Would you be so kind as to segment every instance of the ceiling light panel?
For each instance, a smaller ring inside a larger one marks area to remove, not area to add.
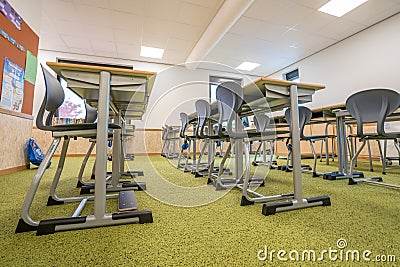
[[[253,70],[259,66],[260,66],[260,64],[251,62],[244,62],[242,63],[238,66],[235,68],[238,70],[248,71],[252,71]]]
[[[368,1],[369,0],[331,0],[326,4],[319,9],[318,10],[325,13],[338,17],[340,17]]]
[[[164,49],[157,48],[145,46],[141,46],[140,56],[145,57],[153,58],[157,58],[161,59],[163,57]]]

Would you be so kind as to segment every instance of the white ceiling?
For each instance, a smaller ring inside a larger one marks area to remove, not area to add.
[[[204,32],[217,14],[225,0],[43,0],[43,13],[40,34],[40,49],[89,55],[171,64],[183,63],[189,55]],[[262,64],[250,74],[262,76],[270,74],[374,24],[400,11],[400,0],[371,0],[340,18],[317,11],[329,0],[256,0],[211,50],[204,60],[221,63],[234,68],[244,61],[256,62]],[[141,45],[166,49],[162,59],[142,58],[139,54]]]

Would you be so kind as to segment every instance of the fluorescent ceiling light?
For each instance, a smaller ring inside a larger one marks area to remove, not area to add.
[[[259,66],[261,65],[257,63],[248,62],[244,62],[242,63],[237,67],[235,68],[238,70],[251,71],[258,67]]]
[[[140,56],[144,57],[155,58],[159,58],[161,59],[163,55],[164,51],[164,49],[149,47],[145,46],[141,46],[141,49]]]
[[[368,1],[369,0],[331,0],[326,4],[319,9],[319,11],[338,17],[340,17],[359,6]]]

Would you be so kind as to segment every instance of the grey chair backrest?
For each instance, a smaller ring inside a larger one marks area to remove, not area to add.
[[[269,116],[268,116],[264,114],[258,114],[254,116],[254,123],[256,127],[256,131],[259,132],[265,132],[269,126],[270,124],[270,120]]]
[[[299,116],[299,122],[300,138],[304,138],[305,137],[304,132],[304,128],[310,121],[312,117],[312,111],[307,107],[303,106],[299,106],[298,108]],[[288,108],[285,112],[285,119],[289,125],[290,130],[290,134],[292,134],[292,120],[291,113],[292,113],[290,108]]]
[[[44,77],[45,85],[45,93],[43,101],[37,115],[36,120],[36,125],[39,129],[46,130],[52,130],[53,128],[52,123],[52,119],[55,114],[64,101],[65,95],[64,91],[61,85],[57,79],[47,70],[41,65]],[[44,121],[45,111],[49,112],[45,122]]]
[[[238,83],[230,81],[219,84],[216,90],[216,98],[218,102],[219,119],[218,124],[219,127],[218,130],[219,135],[222,135],[223,127],[223,122],[228,122],[227,126],[227,130],[229,135],[235,135],[235,132],[232,127],[232,123],[236,118],[237,113],[241,107],[243,103],[243,88]]]
[[[86,109],[85,123],[94,123],[96,121],[97,117],[97,109],[91,106],[85,101],[84,100]]]
[[[389,89],[385,89],[375,88],[358,92],[350,96],[346,101],[346,108],[349,113],[357,120],[357,135],[361,137],[364,136],[363,131],[363,123],[377,123],[377,133],[382,136],[386,135],[384,128],[384,124],[386,117],[393,113],[400,105],[400,94],[396,91]]]
[[[198,120],[196,130],[196,136],[202,138],[203,138],[207,135],[204,132],[204,131],[206,124],[207,121],[210,117],[211,110],[209,102],[201,99],[196,101],[195,106]]]
[[[180,113],[181,125],[180,136],[181,138],[185,138],[185,132],[188,125],[189,119],[187,114],[183,112]]]

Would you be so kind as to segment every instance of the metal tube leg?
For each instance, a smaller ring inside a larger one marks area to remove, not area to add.
[[[30,216],[29,211],[36,193],[40,182],[48,165],[56,150],[62,138],[55,138],[49,148],[44,158],[35,174],[25,197],[24,203],[23,203],[20,215],[22,216],[16,230],[16,233],[22,232],[26,231],[26,225],[34,227],[37,227],[39,223],[38,221],[34,221]]]
[[[220,163],[219,169],[218,172],[218,177],[221,177],[222,175],[225,164],[226,161],[230,154],[231,150],[231,142],[230,142],[223,158]]]
[[[252,162],[257,163],[257,157],[260,152],[261,144],[261,142],[257,149],[255,153],[254,160],[254,161]]]
[[[326,165],[329,165],[329,138],[327,137],[324,139],[325,143],[325,147],[326,161]],[[322,145],[321,146],[322,148]]]
[[[370,144],[369,140],[367,140],[367,146],[369,158],[370,171],[373,171],[372,158]]]
[[[120,177],[121,176],[120,161],[123,161],[123,158],[121,158],[121,129],[115,129],[113,133],[112,157],[112,187],[115,188],[118,186]],[[115,118],[115,122],[116,124],[121,125],[121,115],[119,112]]]
[[[196,164],[196,172],[200,171],[199,170],[199,166],[201,162],[202,157],[205,152],[206,146],[207,148],[207,144],[206,140],[203,140],[203,145],[201,149],[201,151]]]
[[[96,160],[97,160],[95,176],[95,190],[94,213],[94,217],[97,219],[101,219],[105,216],[106,208],[106,183],[107,161],[107,151],[108,129],[109,108],[108,104],[110,100],[110,78],[111,76],[109,72],[102,71],[100,74],[99,102],[98,111],[97,136],[96,153]]]
[[[250,141],[244,141],[244,145],[245,163],[244,182],[243,181],[242,193],[245,198],[249,200],[248,193],[249,192],[247,192],[250,181]]]
[[[95,179],[96,164],[97,160],[96,158],[93,165],[91,179]]]
[[[291,110],[292,114],[292,159],[293,171],[294,193],[294,197],[297,201],[301,202],[303,201],[302,192],[302,180],[301,161],[300,138],[299,118],[298,105],[298,98],[297,85],[291,85],[290,88]]]
[[[78,187],[84,184],[83,181],[83,175],[85,168],[87,164],[87,162],[95,146],[95,142],[91,142],[91,144],[88,151],[87,152],[82,163],[78,176]]]
[[[211,160],[210,157],[210,153],[208,156],[210,160],[208,167],[208,180],[209,182],[212,181],[212,173],[214,168],[215,158],[214,153],[211,157]]]
[[[189,164],[188,162],[190,157],[191,149],[191,139],[189,139],[189,141],[188,145],[186,158],[184,167],[184,171],[186,171],[190,168],[188,168]]]
[[[183,149],[181,148],[179,153],[178,158],[177,168],[179,169],[180,168],[180,164],[181,158],[183,155]]]
[[[317,155],[316,155],[313,143],[314,142],[310,140],[310,145],[313,155],[314,160],[313,161],[313,177],[318,177],[318,175],[316,171]]]
[[[349,174],[351,181],[353,178],[353,173],[354,169],[355,161],[362,150],[366,144],[366,140],[364,139],[363,138],[362,143],[360,147],[356,152],[351,159],[350,166],[350,174]]]
[[[380,140],[377,140],[379,152],[380,154],[380,158],[382,165],[382,172],[384,175],[386,162],[384,160],[383,153],[381,145]]]
[[[275,143],[274,141],[270,141],[270,153],[271,151],[270,156],[269,167],[271,170],[273,162],[274,158],[275,148]]]
[[[54,176],[52,184],[50,190],[50,197],[54,200],[56,200],[57,199],[56,194],[56,188],[57,188],[64,165],[66,157],[68,147],[70,139],[69,137],[65,137],[64,140],[62,148],[58,165],[57,170]]]
[[[383,167],[382,173],[385,174],[386,174],[386,164],[387,148],[387,140],[384,140],[383,156],[383,160],[384,164],[382,165]]]

